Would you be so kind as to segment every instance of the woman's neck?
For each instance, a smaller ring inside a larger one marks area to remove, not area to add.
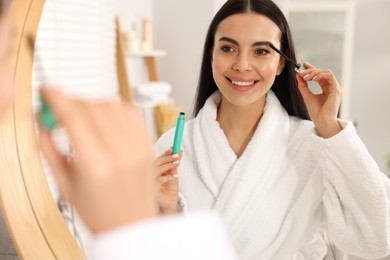
[[[227,100],[223,96],[219,106],[217,116],[217,120],[224,132],[225,136],[226,136],[231,147],[238,157],[241,156],[252,137],[263,114],[265,103],[266,98],[265,96],[257,102],[246,106],[236,106],[232,104]]]

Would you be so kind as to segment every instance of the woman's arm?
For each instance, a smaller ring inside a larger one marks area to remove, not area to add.
[[[306,62],[304,65],[307,69],[297,73],[298,86],[304,100],[310,116],[315,126],[315,133],[313,133],[314,151],[314,157],[318,160],[323,172],[325,191],[323,200],[328,219],[328,229],[331,240],[342,250],[353,255],[369,258],[377,258],[386,256],[390,254],[390,204],[389,200],[390,182],[379,169],[377,165],[356,133],[352,123],[342,122],[337,118],[343,91],[331,70],[318,69]],[[321,94],[313,94],[308,86],[308,81],[315,81],[322,90]]]
[[[356,132],[352,122],[339,121],[344,129],[339,134],[327,139],[316,136],[313,132],[314,146],[314,155],[318,160],[323,172],[325,189],[324,198],[324,205],[327,215],[329,236],[339,249],[347,253],[365,258],[377,258],[384,257],[390,254],[390,202],[389,198],[390,190],[390,181],[380,170]]]

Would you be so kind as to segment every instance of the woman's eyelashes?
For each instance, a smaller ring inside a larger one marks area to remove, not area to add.
[[[257,56],[259,56],[263,57],[267,56],[271,53],[268,49],[264,48],[258,48],[254,50],[254,54]],[[220,47],[220,50],[225,53],[232,53],[237,51],[236,47],[228,46],[225,45]]]
[[[231,53],[235,51],[235,49],[233,47],[229,46],[222,46],[221,48],[222,52]]]
[[[255,50],[256,55],[261,56],[265,56],[271,53],[270,52],[270,51],[264,48],[259,48]]]

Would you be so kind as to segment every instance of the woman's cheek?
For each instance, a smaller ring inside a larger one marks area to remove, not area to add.
[[[258,71],[260,75],[261,75],[263,79],[273,80],[276,76],[278,71],[277,72],[278,66],[272,63],[265,63],[260,67],[258,67]]]

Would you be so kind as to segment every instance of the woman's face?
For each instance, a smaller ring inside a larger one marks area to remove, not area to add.
[[[212,70],[214,79],[223,96],[231,105],[238,106],[243,106],[252,105],[259,102],[264,102],[266,92],[270,89],[274,82],[276,76],[282,72],[284,65],[284,59],[267,45],[261,44],[261,42],[270,42],[280,49],[281,32],[275,23],[265,16],[253,13],[245,13],[233,15],[228,17],[219,24],[214,39],[215,42],[212,54]]]
[[[12,72],[10,64],[11,40],[10,25],[8,19],[8,17],[3,14],[0,14],[0,119],[10,107],[12,103],[12,91],[13,85]]]

